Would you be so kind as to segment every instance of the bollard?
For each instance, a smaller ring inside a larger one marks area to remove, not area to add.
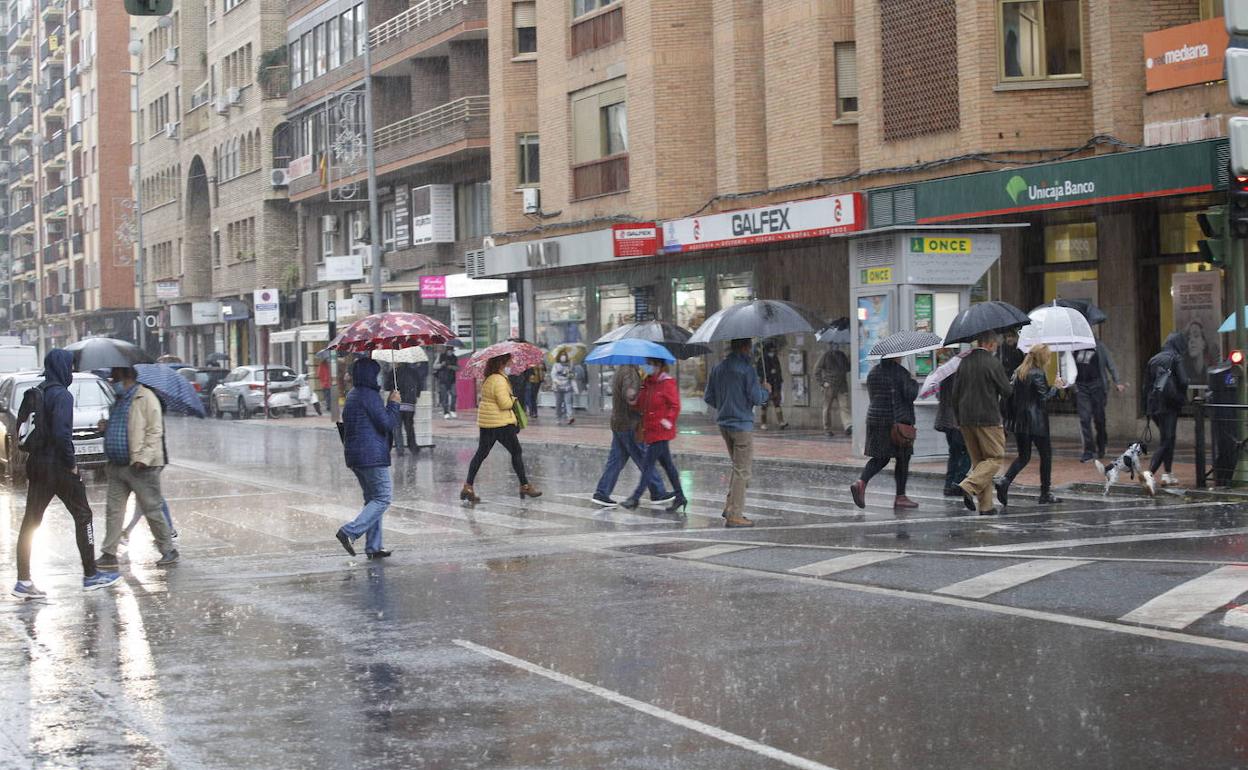
[[[1205,449],[1205,409],[1203,400],[1193,401],[1194,411],[1195,468],[1197,488],[1203,489],[1207,488],[1206,456]]]

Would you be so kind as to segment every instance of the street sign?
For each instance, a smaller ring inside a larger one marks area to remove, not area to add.
[[[280,321],[279,294],[277,290],[271,289],[259,289],[254,291],[253,299],[255,323],[259,326],[278,325]]]

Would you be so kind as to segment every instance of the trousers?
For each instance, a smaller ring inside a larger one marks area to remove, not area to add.
[[[839,415],[840,425],[843,432],[849,430],[852,424],[852,417],[850,411],[849,397],[847,392],[839,392],[830,387],[823,388],[824,402],[822,414],[822,421],[824,432],[832,433],[832,416],[834,411]]]
[[[972,465],[970,470],[959,486],[973,498],[977,498],[978,510],[987,511],[993,509],[993,478],[999,471],[1004,455],[1004,432],[1002,426],[962,426],[961,430]]]
[[[1107,444],[1106,418],[1107,398],[1107,391],[1098,383],[1091,386],[1076,385],[1076,404],[1081,432],[1084,453],[1092,453],[1098,457],[1104,455]]]
[[[25,509],[20,529],[17,550],[17,568],[19,580],[30,580],[30,563],[33,535],[40,525],[47,507],[53,497],[60,499],[74,520],[76,542],[85,578],[96,574],[92,517],[92,512],[87,499],[85,486],[80,477],[63,467],[44,463],[28,462],[26,468],[28,487]]]
[[[724,512],[731,516],[741,516],[744,510],[746,490],[751,479],[753,451],[753,434],[749,431],[734,431],[721,427],[721,435],[725,442],[732,465],[729,488]]]
[[[353,539],[362,535],[366,537],[366,553],[372,553],[382,550],[382,531],[381,518],[392,502],[392,482],[389,467],[381,467],[351,468],[360,485],[365,505],[354,520],[344,525],[341,529]]]
[[[1177,433],[1178,411],[1167,410],[1150,418],[1158,425],[1159,433],[1159,445],[1150,463],[1150,470],[1155,473],[1158,469],[1164,467],[1166,473],[1172,473]]]
[[[661,466],[664,470],[675,494],[683,500],[683,492],[678,472],[671,454],[669,441],[656,441],[646,445],[645,453],[641,469],[641,478],[630,498],[637,501],[647,489],[650,477],[657,477],[657,467]]]
[[[161,477],[162,467],[148,467],[140,470],[128,465],[123,466],[109,463],[106,467],[108,483],[106,502],[106,534],[101,549],[102,553],[115,556],[124,530],[125,507],[132,492],[135,496],[137,509],[141,511],[147,520],[158,549],[163,555],[173,549],[171,529],[163,513],[164,496],[161,490]]]
[[[900,497],[905,495],[908,478],[909,463],[912,454],[910,450],[901,451],[899,450],[895,458],[894,476],[895,480],[895,494]],[[860,479],[865,483],[869,482],[875,475],[886,467],[892,458],[873,458],[869,459],[860,475]]]
[[[479,428],[479,445],[470,463],[466,484],[471,486],[474,482],[481,465],[492,449],[495,443],[501,444],[510,453],[513,469],[522,485],[528,484],[523,462],[521,445],[518,439],[518,428],[514,425],[508,425],[496,428]]]
[[[1030,461],[1033,444],[1040,455],[1040,489],[1041,495],[1047,494],[1051,487],[1052,455],[1051,443],[1049,435],[1040,435],[1016,434],[1018,455],[1004,475],[1010,484]]]
[[[613,431],[612,444],[604,470],[596,486],[595,494],[602,498],[608,498],[613,491],[619,476],[630,458],[639,469],[644,467],[645,446],[639,443],[633,430]],[[650,491],[651,499],[659,499],[665,497],[666,493],[657,472],[652,469],[648,477],[643,476]]]
[[[945,435],[948,449],[948,455],[945,482],[945,489],[956,488],[960,480],[966,476],[970,469],[971,461],[967,451],[965,441],[960,431],[955,429],[945,431]]]

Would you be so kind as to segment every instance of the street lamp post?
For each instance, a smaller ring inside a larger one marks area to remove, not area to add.
[[[132,183],[134,188],[136,241],[137,251],[135,258],[135,280],[137,284],[138,320],[137,342],[141,350],[147,351],[145,302],[145,269],[142,212],[142,144],[143,128],[136,116],[134,138],[135,146],[135,171]],[[141,65],[138,71],[127,70],[122,72],[134,78],[134,96],[131,114],[140,115],[139,109],[141,97]],[[143,46],[142,41],[137,39],[130,42],[128,50],[132,57],[138,57],[142,52]]]
[[[364,98],[365,146],[367,173],[367,184],[369,203],[370,233],[369,246],[371,261],[372,309],[374,313],[381,312],[381,246],[379,241],[382,236],[381,230],[374,145],[374,127],[372,97],[371,46],[368,36],[368,29],[371,21],[369,0],[363,0],[362,11],[365,19],[366,35],[363,57],[364,83]]]

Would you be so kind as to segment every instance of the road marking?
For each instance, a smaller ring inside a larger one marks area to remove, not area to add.
[[[547,521],[532,521],[517,517],[491,512],[474,507],[455,506],[424,501],[398,501],[393,504],[395,508],[402,508],[422,513],[474,524],[481,524],[514,530],[559,529],[566,528],[570,525]]]
[[[391,516],[383,519],[382,530],[405,535],[449,534],[464,534],[462,530],[438,525],[415,522],[413,526],[406,523],[400,524],[393,520],[398,517]],[[290,510],[311,514],[340,522],[348,522],[354,520],[359,513],[359,509],[330,503],[291,506]]]
[[[1112,536],[1028,543],[1020,543],[1004,545],[972,547],[958,550],[966,552],[991,553],[1006,553],[1030,551],[1062,549],[1082,546],[1172,540],[1220,537],[1248,534],[1248,528],[1229,528],[1220,530],[1187,530],[1178,532]]]
[[[795,574],[820,577],[905,557],[907,553],[875,551],[872,552],[860,552],[823,560],[793,568],[787,571]]]
[[[456,639],[452,642],[460,647],[558,683],[601,698],[641,713],[702,734],[733,746],[786,765],[804,770],[835,770],[829,766],[767,745],[696,720],[544,667],[506,653],[465,640]]]
[[[719,520],[722,519],[722,513],[713,509],[705,509],[698,507],[691,507],[687,510],[689,516]],[[572,499],[592,501],[592,494],[574,493],[557,493],[557,496]],[[659,504],[653,503],[647,499],[643,499],[640,505],[651,509],[662,510],[668,503]],[[750,513],[755,519],[780,519],[781,517],[773,515],[758,514]],[[689,497],[691,503],[700,500],[707,500],[711,498]],[[614,508],[603,507],[607,510],[617,510]]]
[[[1015,564],[985,573],[936,590],[936,593],[972,599],[980,599],[1057,572],[1091,563],[1085,560],[1051,560],[1039,559]]]
[[[499,500],[493,503],[497,505],[540,513],[545,513],[604,523],[631,526],[648,526],[677,523],[672,521],[657,519],[651,516],[642,516],[611,508],[597,510],[551,502],[514,503]]]
[[[695,560],[706,559],[731,553],[747,550],[752,550],[757,547],[750,545],[722,544],[716,544],[672,554],[676,558]]]
[[[1214,570],[1204,575],[1185,582],[1156,597],[1120,618],[1122,622],[1147,624],[1176,630],[1185,628],[1209,613],[1217,610],[1248,590],[1248,565],[1229,565]]]

